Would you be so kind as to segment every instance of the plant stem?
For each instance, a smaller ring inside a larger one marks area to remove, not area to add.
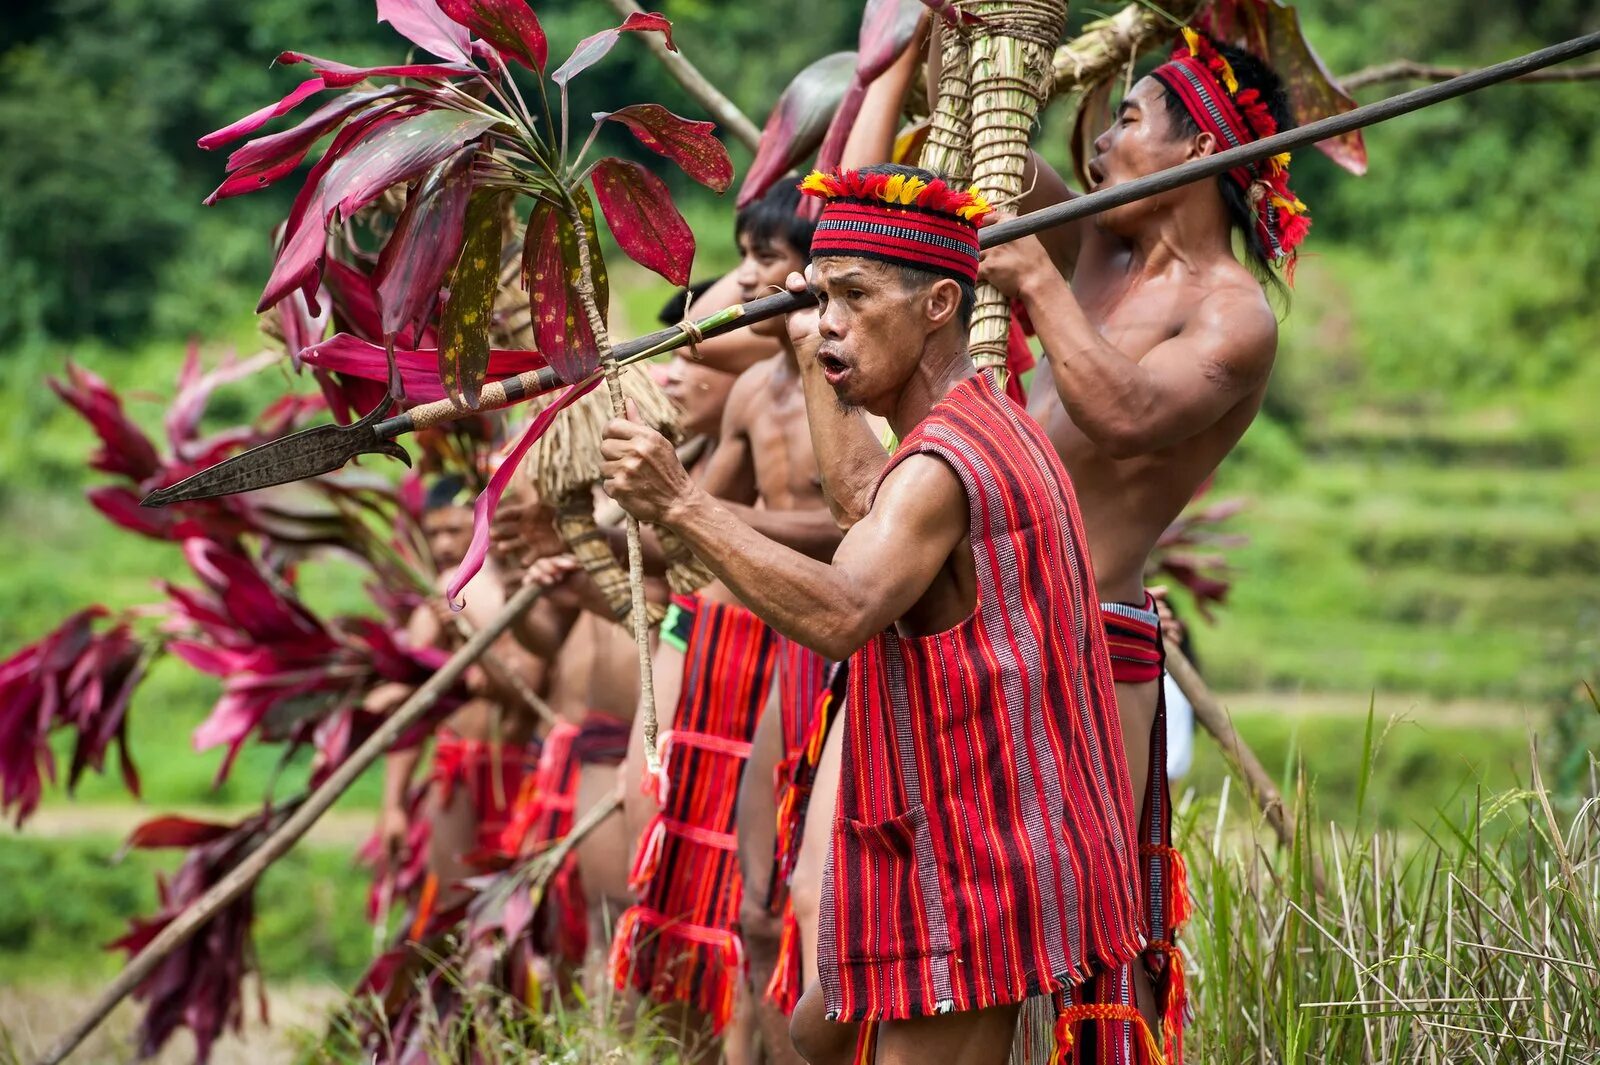
[[[654,698],[652,661],[643,574],[642,549],[638,520],[630,514],[625,518],[632,627],[638,654],[640,675],[640,711],[644,716],[644,743],[647,771],[654,776],[661,768],[657,742],[658,725]],[[577,291],[595,338],[614,418],[626,417],[626,404],[606,324],[596,302],[589,245],[588,225],[570,187],[563,190],[566,213],[576,232],[576,243],[580,269],[577,284]]]

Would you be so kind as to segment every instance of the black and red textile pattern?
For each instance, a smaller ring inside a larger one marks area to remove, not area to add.
[[[874,259],[926,270],[935,274],[976,283],[979,247],[976,227],[963,219],[909,205],[892,205],[879,201],[838,198],[827,201],[812,239],[811,257],[834,255]]]

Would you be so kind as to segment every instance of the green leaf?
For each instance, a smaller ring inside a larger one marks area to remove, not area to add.
[[[440,317],[439,377],[447,395],[476,410],[488,367],[490,349],[489,334],[498,279],[502,233],[503,194],[485,191],[474,194],[468,204],[461,252],[451,278],[448,296]]]

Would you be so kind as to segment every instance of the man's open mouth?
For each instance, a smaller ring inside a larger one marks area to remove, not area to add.
[[[823,353],[819,355],[819,363],[824,373],[830,380],[841,376],[848,371],[849,367],[844,360],[833,354]]]

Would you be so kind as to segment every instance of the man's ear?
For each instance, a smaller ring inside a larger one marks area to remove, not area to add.
[[[927,292],[925,305],[930,333],[938,331],[955,318],[958,313],[961,299],[961,288],[957,282],[948,278],[940,278],[931,285]]]
[[[1208,131],[1203,131],[1193,138],[1190,151],[1189,158],[1201,158],[1214,154],[1218,149],[1215,136]]]

